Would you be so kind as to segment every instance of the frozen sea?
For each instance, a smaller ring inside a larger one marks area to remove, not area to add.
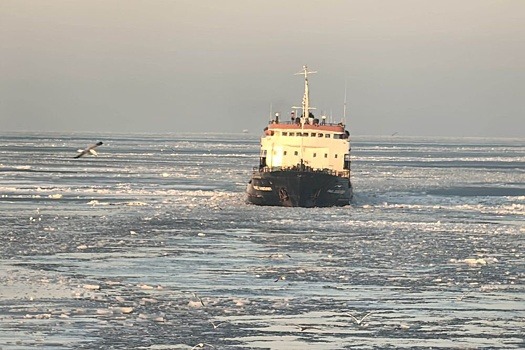
[[[352,140],[352,179],[356,196],[349,206],[338,208],[293,208],[259,207],[246,204],[244,190],[253,168],[258,162],[259,134],[124,134],[0,133],[0,349],[189,349],[200,344],[206,349],[525,349],[525,139],[483,139],[376,137],[355,136]],[[77,150],[97,141],[103,141],[98,157],[72,158]]]

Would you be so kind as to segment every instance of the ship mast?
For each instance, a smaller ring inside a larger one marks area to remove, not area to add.
[[[300,120],[301,124],[301,129],[304,129],[304,126],[307,121],[309,117],[309,111],[316,108],[310,107],[309,102],[309,95],[308,74],[318,73],[315,71],[309,71],[306,65],[303,66],[303,71],[295,74],[296,75],[304,75],[304,93],[301,107],[291,107],[294,108],[302,108],[302,115]],[[300,158],[300,165],[302,169],[304,166],[303,156],[304,152],[303,137],[301,137]]]
[[[318,73],[315,71],[308,71],[308,69],[306,65],[303,66],[303,71],[295,74],[296,75],[304,75],[304,94],[303,98],[302,105],[301,107],[291,107],[294,108],[301,108],[302,110],[301,124],[303,127],[306,121],[309,116],[309,111],[315,109],[315,108],[309,106],[309,95],[308,74]]]
[[[346,120],[347,102],[347,82],[345,78],[345,89],[344,93],[345,93],[344,97],[343,114],[343,125],[346,125]]]

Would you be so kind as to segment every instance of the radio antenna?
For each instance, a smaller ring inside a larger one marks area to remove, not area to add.
[[[345,77],[345,84],[344,97],[343,114],[343,125],[346,125],[346,120],[347,102],[347,81]]]

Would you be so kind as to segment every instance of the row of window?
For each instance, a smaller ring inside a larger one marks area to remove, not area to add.
[[[282,136],[292,136],[313,137],[321,137],[330,138],[333,136],[334,139],[345,139],[349,137],[345,134],[332,134],[327,133],[327,134],[312,132],[311,133],[307,132],[286,132],[282,131]],[[276,134],[278,133],[277,131]]]
[[[324,158],[328,158],[328,154],[326,152],[324,155]],[[298,156],[298,151],[294,151],[294,155],[297,156]],[[313,153],[313,157],[317,157],[317,153]],[[284,155],[286,156],[287,155],[287,151],[284,151],[283,154]],[[338,158],[338,155],[336,154],[335,153],[334,158]],[[276,154],[274,150],[274,155]]]
[[[264,157],[268,156],[267,155],[267,150],[263,150],[262,155]],[[297,156],[299,155],[299,151],[294,151],[294,155]],[[287,150],[283,151],[283,155],[286,156],[287,154]],[[328,154],[326,152],[324,155],[324,158],[328,158]],[[277,151],[274,150],[273,153],[274,156],[277,155]],[[317,153],[313,153],[313,157],[317,157]],[[334,158],[338,158],[338,154],[334,154]]]

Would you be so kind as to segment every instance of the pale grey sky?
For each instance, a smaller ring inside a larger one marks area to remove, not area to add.
[[[342,115],[346,79],[348,104],[347,122],[353,135],[384,135],[450,136],[525,137],[525,0],[142,0],[0,0],[0,130],[154,132],[240,132],[245,128],[257,134],[267,123],[270,107],[287,117],[291,106],[302,103],[302,77],[293,75],[305,64],[319,72],[310,78],[312,105],[339,120]]]

